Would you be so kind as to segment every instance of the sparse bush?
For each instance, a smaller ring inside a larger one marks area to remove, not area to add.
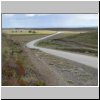
[[[47,84],[43,81],[38,81],[33,84],[36,86],[45,86]]]
[[[26,81],[22,79],[18,79],[17,82],[20,86],[26,86],[28,84],[27,81]]]
[[[13,86],[15,82],[16,85],[16,83],[15,79],[8,79],[4,81],[3,82],[3,86]]]
[[[20,78],[23,78],[25,74],[25,70],[23,60],[24,58],[22,54],[21,55],[19,54],[23,52],[23,49],[22,49],[20,44],[17,42],[9,38],[5,37],[3,37],[4,46],[2,54],[3,61],[2,66],[3,66],[2,69],[2,85],[5,86],[19,85],[23,85],[21,86],[28,84],[27,82]],[[16,32],[15,30],[14,32]]]
[[[18,50],[17,53],[22,53],[24,51],[22,50]]]
[[[20,78],[22,76],[25,75],[25,70],[21,61],[17,60],[16,63],[18,65],[17,69],[17,73]]]
[[[14,68],[9,67],[11,66],[4,66],[3,71],[2,69],[2,73],[5,77],[10,79],[11,78],[16,77],[16,69]]]
[[[33,31],[33,33],[36,33],[36,31]]]
[[[74,84],[75,83],[71,80],[66,81],[70,84]]]
[[[27,32],[31,33],[33,31],[30,30]]]

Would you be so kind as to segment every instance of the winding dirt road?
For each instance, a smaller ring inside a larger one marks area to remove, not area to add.
[[[71,60],[79,63],[84,64],[97,69],[98,67],[98,58],[96,57],[89,56],[81,54],[72,53],[70,52],[66,52],[59,50],[50,49],[42,47],[37,46],[36,44],[40,41],[51,37],[55,35],[61,34],[63,32],[57,32],[57,33],[47,36],[44,37],[39,39],[34,40],[26,44],[26,46],[31,49],[35,48],[33,49],[38,49],[46,53],[56,56]]]

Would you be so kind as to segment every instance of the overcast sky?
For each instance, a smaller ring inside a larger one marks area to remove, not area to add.
[[[2,28],[46,28],[53,27],[51,28],[58,27],[97,27],[98,25],[98,15],[96,14],[2,14]]]

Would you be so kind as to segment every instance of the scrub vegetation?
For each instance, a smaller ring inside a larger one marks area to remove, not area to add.
[[[12,29],[5,29],[7,30],[2,30],[2,85],[5,86],[59,86],[59,83],[58,83],[61,77],[62,80],[63,78],[67,86],[97,86],[98,84],[98,70],[82,64],[76,63],[76,62],[61,58],[53,56],[43,52],[36,49],[28,49],[25,44],[31,41],[48,35],[57,32],[57,28],[56,30],[34,30],[16,29],[18,30]],[[41,41],[38,45],[44,47],[57,49],[67,51],[81,53],[96,56],[98,51],[97,49],[98,47],[98,36],[97,31],[91,31],[83,33],[84,32],[80,32],[74,31],[76,32],[70,31],[66,31],[66,29],[63,33],[56,36],[49,38],[51,39]],[[60,77],[59,79],[59,77],[56,76],[60,76]]]

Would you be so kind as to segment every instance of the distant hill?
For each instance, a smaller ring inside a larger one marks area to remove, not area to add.
[[[60,31],[85,31],[89,30],[87,31],[97,30],[99,28],[97,27],[84,27],[86,28],[83,27],[81,28],[1,28],[5,30],[7,29],[8,31],[8,29],[13,30],[11,29],[20,30],[47,30]]]

